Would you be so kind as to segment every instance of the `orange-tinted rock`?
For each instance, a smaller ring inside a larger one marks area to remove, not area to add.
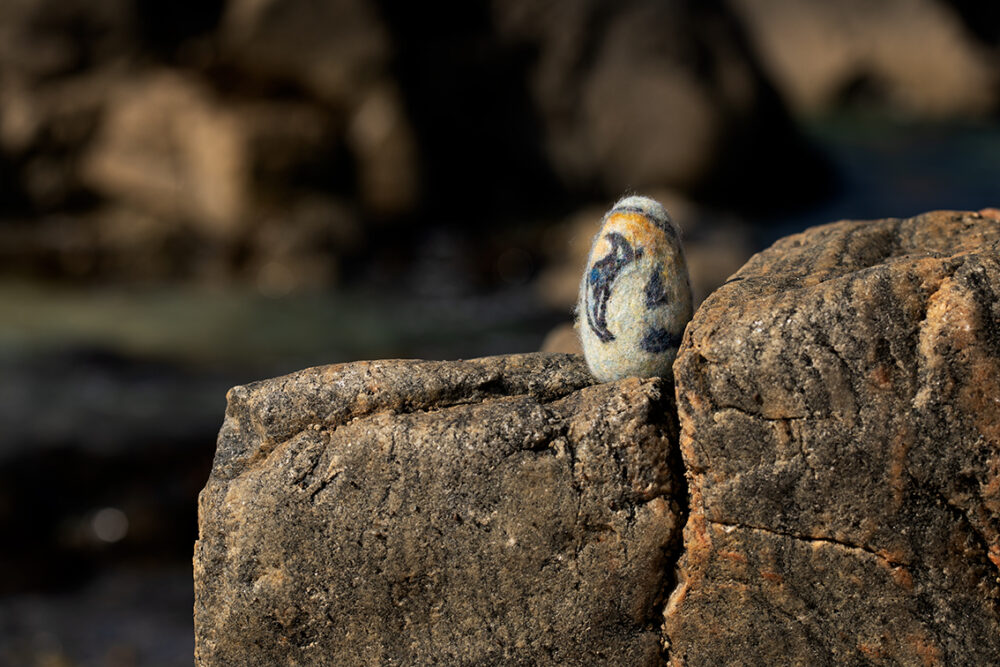
[[[838,663],[923,664],[997,664],[1000,655],[1000,221],[974,213],[935,212],[909,219],[835,223],[789,237],[756,256],[702,305],[690,325],[675,365],[682,449],[691,488],[691,511],[677,586],[666,609],[665,631],[672,665],[718,665],[738,655],[748,664]]]

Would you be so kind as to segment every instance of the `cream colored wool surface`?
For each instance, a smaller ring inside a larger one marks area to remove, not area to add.
[[[692,314],[692,299],[687,267],[677,228],[662,205],[648,197],[632,196],[621,199],[603,218],[600,230],[594,240],[581,284],[577,309],[578,327],[586,360],[593,375],[600,381],[610,381],[626,377],[672,377],[672,366],[684,329]]]

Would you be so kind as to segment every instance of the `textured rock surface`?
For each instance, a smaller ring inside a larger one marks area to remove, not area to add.
[[[661,611],[670,579],[682,512],[671,496],[685,497],[672,475],[676,433],[671,387],[660,380],[629,380],[594,386],[580,356],[535,354],[457,362],[381,361],[316,368],[231,390],[213,472],[200,500],[200,534],[195,557],[196,656],[199,664],[661,664]]]
[[[683,455],[689,476],[691,508],[678,584],[667,605],[665,627],[672,665],[725,665],[737,654],[747,664],[997,664],[1000,660],[1000,305],[1000,220],[981,214],[937,212],[910,219],[836,223],[783,239],[755,257],[703,304],[689,327],[675,367]]]

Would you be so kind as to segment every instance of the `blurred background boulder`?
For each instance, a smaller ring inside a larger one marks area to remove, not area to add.
[[[40,256],[58,256],[41,271],[63,270],[66,277],[256,281],[254,267],[272,246],[260,243],[257,227],[278,216],[286,233],[314,241],[298,248],[304,262],[287,262],[294,287],[325,287],[337,282],[339,271],[316,271],[309,257],[319,243],[328,256],[368,260],[441,226],[489,246],[482,232],[547,217],[557,219],[584,203],[611,199],[626,190],[668,187],[742,211],[784,211],[830,190],[829,166],[800,133],[765,75],[735,16],[720,3],[601,3],[568,0],[552,3],[469,3],[440,16],[394,4],[341,0],[320,5],[292,0],[218,3],[160,25],[175,11],[168,3],[103,2],[93,6],[24,1],[6,6],[0,133],[5,159],[6,236],[20,247],[8,250],[7,272],[19,272]],[[155,254],[170,246],[201,245],[198,263],[181,251],[164,261],[129,263],[118,256]],[[290,214],[321,200],[336,211],[318,232],[315,216]],[[796,184],[778,199],[770,189],[775,180]],[[72,250],[57,247],[67,230],[79,239]],[[766,154],[768,169],[745,169]],[[287,260],[288,243],[276,250]]]
[[[919,119],[993,118],[998,107],[998,35],[988,27],[994,16],[974,3],[906,0],[877,4],[746,0],[691,2],[559,0],[551,3],[478,1],[437,15],[396,3],[343,0],[318,4],[296,0],[218,0],[182,10],[167,2],[15,0],[0,8],[0,130],[4,274],[33,270],[48,277],[259,283],[259,266],[281,262],[289,289],[336,285],[349,265],[406,263],[432,228],[468,239],[488,257],[499,256],[497,231],[563,219],[629,191],[669,188],[703,204],[758,222],[801,211],[837,193],[843,178],[807,118],[861,108]],[[261,224],[308,241],[272,245]],[[498,273],[477,260],[480,282],[497,283]],[[331,259],[329,270],[317,270],[316,251]]]
[[[604,210],[626,191],[662,198],[684,231],[696,300],[701,301],[758,250],[784,234],[840,218],[864,219],[996,206],[1000,167],[1000,9],[970,0],[893,0],[881,3],[766,0],[551,0],[474,0],[438,12],[387,0],[211,0],[187,4],[158,0],[6,0],[0,4],[0,419],[0,525],[8,535],[0,578],[0,662],[16,664],[190,664],[190,599],[169,587],[189,587],[196,493],[207,477],[226,388],[307,365],[383,357],[457,358],[536,350],[573,349],[572,308],[587,249]],[[146,618],[135,601],[152,604]]]
[[[734,0],[733,6],[744,22],[765,68],[790,105],[799,112],[819,112],[858,98],[920,117],[983,116],[997,111],[997,22],[1000,10],[987,8],[991,3],[962,2],[944,3],[933,0],[892,0],[876,3],[853,0],[829,4],[820,0]]]

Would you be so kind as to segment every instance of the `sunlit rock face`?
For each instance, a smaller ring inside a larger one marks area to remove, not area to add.
[[[677,478],[675,412],[669,385],[657,378],[595,385],[580,356],[532,354],[457,362],[377,361],[316,368],[232,389],[212,475],[200,499],[200,534],[195,557],[196,658],[201,665],[268,664],[416,664],[659,665],[662,601],[679,545],[682,489]]]
[[[730,281],[706,300],[693,319],[675,365],[682,451],[691,486],[691,512],[677,587],[666,610],[666,631],[673,665],[718,665],[737,654],[749,664],[787,664],[816,659],[839,663],[996,664],[1000,656],[1000,334],[1000,221],[985,213],[935,212],[913,218],[831,224],[783,239],[750,260]]]

